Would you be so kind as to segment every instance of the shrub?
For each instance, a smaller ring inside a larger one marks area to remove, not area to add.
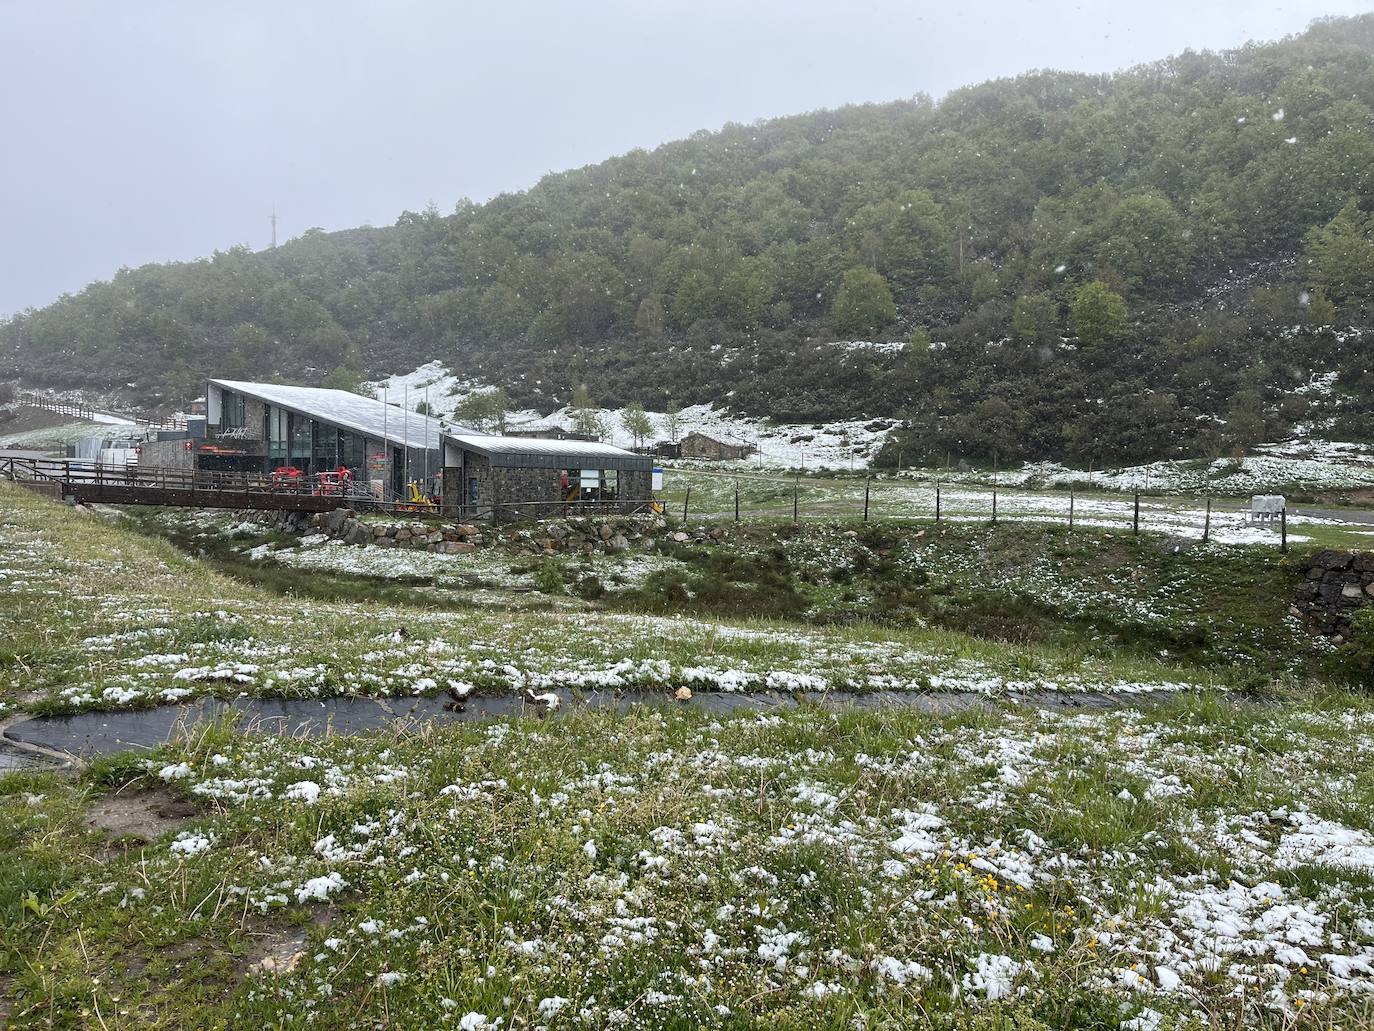
[[[1351,675],[1356,682],[1374,689],[1374,607],[1367,607],[1357,612],[1353,618],[1350,632],[1337,654],[1345,672]]]

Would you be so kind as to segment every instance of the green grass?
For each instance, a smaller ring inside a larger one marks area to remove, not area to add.
[[[153,704],[168,690],[217,695],[415,694],[461,681],[490,692],[608,684],[661,694],[661,704],[312,740],[244,735],[227,722],[205,726],[154,754],[102,757],[74,778],[50,772],[0,776],[0,986],[14,1027],[455,1026],[470,1011],[512,1027],[1115,1028],[1151,1009],[1163,1027],[1224,1027],[1365,1026],[1371,994],[1345,986],[1323,955],[1356,956],[1374,913],[1374,874],[1322,842],[1374,843],[1374,699],[1312,684],[1315,657],[1284,615],[1291,572],[1261,549],[1171,549],[1156,539],[1037,526],[748,523],[711,545],[672,548],[642,577],[618,556],[521,558],[485,551],[471,568],[508,568],[556,608],[537,612],[477,588],[454,610],[412,597],[419,586],[249,563],[238,549],[268,539],[255,532],[166,535],[167,526],[94,520],[0,484],[0,618],[10,630],[0,662],[0,696],[7,704],[60,711]],[[727,717],[667,700],[673,688],[720,689],[698,670],[768,682],[813,676],[834,689],[994,685],[987,705],[952,714],[800,708]],[[1122,710],[1044,711],[995,701],[997,689],[1028,682],[1067,691],[1121,683],[1265,688],[1265,700],[1200,689]],[[103,806],[170,792],[191,803],[191,817],[116,840],[87,826]],[[1235,908],[1244,943],[1231,950],[1205,921]],[[595,605],[572,595],[593,578],[602,590]]]
[[[441,1026],[468,1012],[550,1025],[848,1027],[859,1013],[876,1026],[1113,1028],[1149,1005],[1168,1027],[1186,1027],[1196,1006],[1224,1012],[1238,976],[1276,986],[1272,955],[1286,925],[1243,931],[1250,947],[1228,954],[1220,974],[1183,971],[1187,994],[1117,990],[1117,971],[1134,968],[1153,986],[1156,966],[1180,965],[1175,949],[1214,949],[1217,939],[1189,922],[1195,896],[1221,900],[1240,886],[1274,882],[1283,904],[1325,915],[1308,964],[1282,959],[1290,999],[1306,988],[1311,1026],[1357,1026],[1370,1015],[1367,998],[1337,990],[1318,952],[1350,953],[1374,903],[1368,875],[1320,860],[1280,867],[1276,847],[1293,825],[1256,826],[1264,845],[1238,849],[1221,836],[1285,808],[1368,833],[1369,811],[1352,815],[1339,784],[1365,774],[1374,720],[1369,700],[1335,694],[1311,701],[1241,709],[1192,700],[1130,712],[1049,716],[1004,709],[942,717],[906,712],[714,716],[689,708],[574,713],[558,719],[317,741],[242,738],[220,725],[141,763],[105,764],[74,785],[52,775],[0,778],[0,813],[9,896],[33,903],[0,911],[0,977],[11,978],[15,1026],[79,1026],[101,1016],[147,1027],[282,1025],[326,1013],[363,1025]],[[201,807],[190,826],[109,854],[80,818],[108,792],[134,797],[177,762],[190,772],[169,784]],[[990,1001],[971,979],[982,955],[1021,965],[1012,995]],[[1221,1027],[1289,1027],[1296,1015],[1254,993]],[[289,974],[255,973],[248,959],[299,935],[301,954]],[[323,902],[297,902],[296,889],[333,871],[347,881]],[[895,848],[910,813],[923,814],[926,842],[915,852]],[[177,832],[206,836],[208,848],[188,855],[170,849]],[[327,786],[314,803],[286,797],[303,780]],[[1151,801],[1148,786],[1172,774],[1184,788]],[[930,972],[902,984],[891,979],[909,963]],[[565,1009],[538,1020],[541,1001],[567,998]],[[1235,768],[1230,778],[1206,772],[1219,761]],[[1164,929],[1179,943],[1156,955]],[[815,999],[816,982],[838,990]]]
[[[437,606],[417,588],[283,568],[258,573],[244,557],[202,539],[197,550],[219,549],[201,558],[129,526],[84,517],[13,488],[3,488],[7,574],[0,582],[0,615],[11,629],[0,664],[0,702],[45,711],[146,705],[204,694],[309,697],[339,694],[412,695],[467,682],[482,691],[516,691],[528,683],[554,687],[605,686],[664,692],[687,687],[821,685],[836,689],[971,687],[996,691],[1011,683],[1067,690],[1111,688],[1118,683],[1242,687],[1255,684],[1253,672],[1107,646],[1067,623],[1063,633],[1023,635],[1011,649],[975,622],[928,618],[912,580],[920,570],[858,566],[854,543],[835,527],[793,536],[792,528],[757,527],[758,537],[697,550],[691,562],[664,557],[669,567],[688,570],[690,598],[650,597],[633,583],[617,586],[615,558],[558,560],[566,589],[583,593],[591,569],[605,596],[597,609],[564,594],[449,593],[462,608]],[[874,584],[900,587],[896,598],[846,601],[845,591],[864,593]],[[849,584],[840,584],[826,571],[837,565],[856,568]],[[499,568],[501,559],[485,553],[473,568]],[[550,586],[555,569],[531,562]]]
[[[863,475],[823,474],[789,477],[773,473],[670,469],[662,497],[669,514],[681,517],[684,499],[688,501],[688,522],[704,519],[733,519],[737,487],[742,519],[792,519],[794,488],[800,521],[863,521],[866,488],[871,519],[931,522],[935,514],[935,479],[875,477],[866,485]],[[1037,521],[1067,526],[1069,489],[998,487],[998,522]],[[1142,524],[1146,533],[1186,533],[1201,537],[1205,497],[1143,491]],[[1103,521],[1119,531],[1132,528],[1131,495],[1089,489],[1076,491],[1076,527],[1083,528]],[[992,520],[992,485],[943,483],[941,513],[945,520],[982,522]],[[1373,527],[1362,524],[1335,525],[1295,523],[1289,528],[1295,540],[1300,536],[1325,546],[1360,549],[1374,547]],[[1213,528],[1218,530],[1238,524],[1245,499],[1214,499]],[[1337,511],[1340,505],[1311,497],[1301,503]],[[1279,534],[1275,531],[1269,544],[1251,544],[1249,548],[1279,547]],[[1291,503],[1300,504],[1296,491]]]

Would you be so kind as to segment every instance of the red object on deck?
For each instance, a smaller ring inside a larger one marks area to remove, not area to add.
[[[269,476],[269,489],[284,491],[299,491],[304,481],[304,473],[299,469],[293,466],[274,469]]]

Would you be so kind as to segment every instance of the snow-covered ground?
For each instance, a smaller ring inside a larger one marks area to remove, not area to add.
[[[1374,446],[1303,437],[1259,446],[1246,458],[1205,461],[1167,461],[1107,470],[1075,469],[1055,462],[1037,462],[998,471],[996,481],[1003,486],[1051,487],[1090,482],[1099,489],[1113,491],[1160,490],[1170,493],[1260,494],[1277,487],[1328,490],[1374,488]],[[865,470],[881,449],[897,419],[885,418],[814,424],[779,423],[766,419],[731,415],[710,404],[685,407],[679,415],[679,436],[696,431],[726,442],[753,444],[759,451],[745,461],[710,463],[711,468],[835,470]],[[391,400],[407,399],[412,407],[427,399],[435,414],[452,419],[455,408],[470,394],[488,385],[456,376],[436,360],[407,373],[367,385],[379,391],[384,385]],[[565,407],[546,416],[531,410],[512,411],[508,417],[509,428],[525,430],[572,428],[571,412]],[[603,410],[608,441],[627,448],[636,442],[622,424],[623,409]],[[989,485],[995,476],[988,470],[950,471],[940,473],[948,481]],[[665,413],[650,411],[656,439],[666,439]],[[836,347],[891,349],[896,344],[853,342]],[[935,469],[913,468],[907,474],[918,479],[933,478]]]
[[[679,437],[696,431],[728,443],[748,443],[758,448],[758,453],[740,465],[756,468],[864,469],[881,448],[895,420],[887,419],[808,424],[776,423],[766,419],[732,416],[709,404],[686,407],[679,413]],[[379,393],[385,387],[389,400],[399,402],[404,396],[412,407],[426,399],[436,415],[455,421],[454,412],[469,394],[486,389],[489,385],[453,375],[443,363],[435,360],[408,373],[395,375],[365,385]],[[508,427],[522,431],[572,429],[572,412],[566,406],[546,416],[535,410],[519,410],[508,413]],[[623,409],[606,409],[601,412],[607,431],[606,440],[622,447],[633,447],[635,440],[622,424]],[[657,439],[667,439],[664,412],[648,411]],[[855,347],[890,348],[896,345],[856,343]]]

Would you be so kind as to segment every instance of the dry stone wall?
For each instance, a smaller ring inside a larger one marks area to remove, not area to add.
[[[555,519],[519,528],[504,529],[460,523],[438,523],[416,520],[390,521],[362,520],[354,510],[341,508],[325,513],[269,512],[242,512],[242,519],[270,526],[280,532],[296,534],[320,533],[349,544],[362,546],[418,548],[441,553],[456,554],[491,545],[533,555],[566,552],[616,552],[685,543],[711,544],[728,536],[726,528],[703,525],[689,530],[671,528],[662,516],[617,516]]]
[[[1298,565],[1304,579],[1297,589],[1294,608],[1312,628],[1329,637],[1343,641],[1348,634],[1354,614],[1362,608],[1374,605],[1374,552],[1355,552],[1333,549],[1326,549],[1313,553]]]

